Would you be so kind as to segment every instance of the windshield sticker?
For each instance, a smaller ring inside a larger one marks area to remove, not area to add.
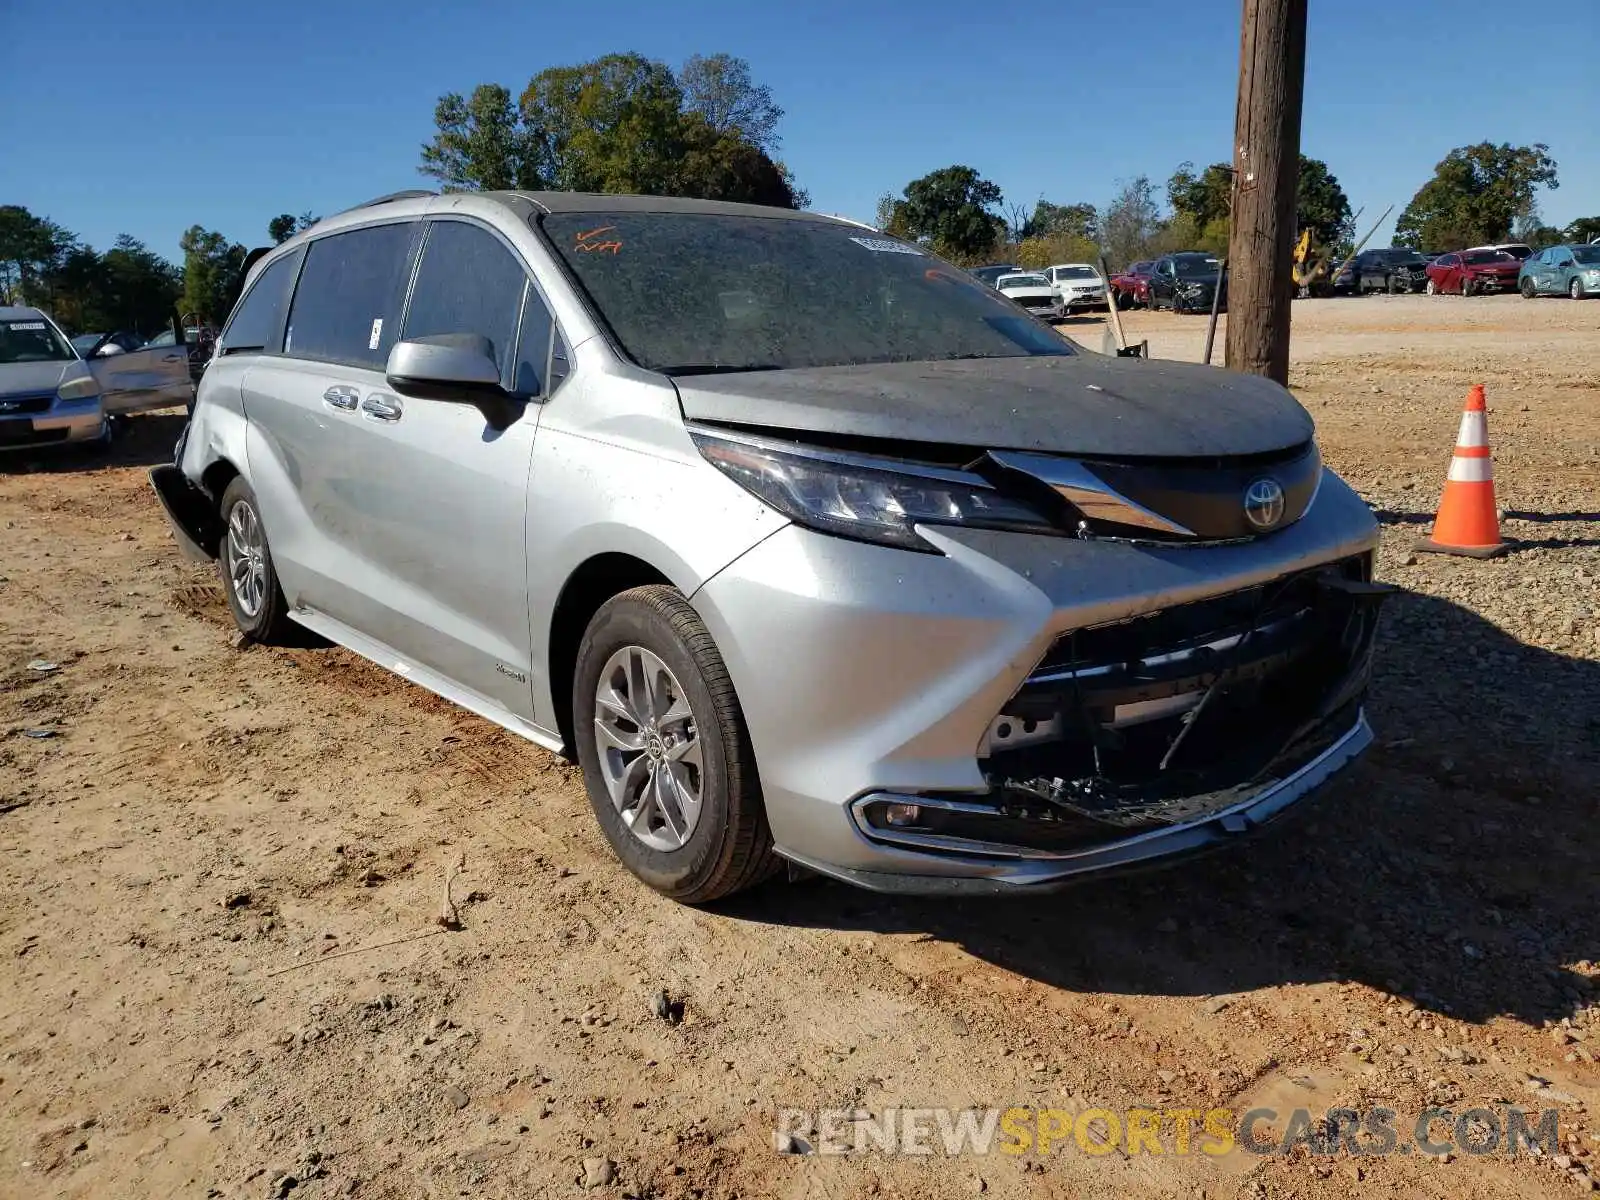
[[[574,250],[579,252],[619,254],[623,246],[623,241],[619,238],[601,240],[600,235],[615,232],[615,226],[605,226],[586,231],[580,231],[575,234]]]
[[[45,331],[48,327],[45,322],[7,322],[7,329],[14,331]]]
[[[368,349],[371,350],[377,350],[380,346],[383,322],[382,317],[373,319],[371,326]]]
[[[893,240],[879,238],[861,237],[851,237],[849,240],[867,249],[875,252],[904,254],[916,256],[923,256],[923,252],[915,248]]]

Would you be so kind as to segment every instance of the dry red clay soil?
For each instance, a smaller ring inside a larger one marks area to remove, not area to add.
[[[1301,819],[1238,851],[1149,876],[1004,902],[885,899],[817,881],[779,882],[708,910],[678,907],[637,884],[607,853],[574,768],[338,649],[241,647],[212,575],[180,560],[144,476],[178,436],[182,415],[141,416],[109,459],[6,457],[0,472],[0,1189],[5,1197],[694,1197],[1565,1196],[1600,1180],[1600,824],[1600,302],[1381,298],[1297,304],[1292,386],[1317,420],[1326,458],[1368,498],[1385,526],[1380,576],[1405,590],[1387,610],[1371,709],[1380,744]],[[946,1153],[933,1116],[932,1154],[820,1154],[816,1137],[774,1138],[783,1110],[840,1109],[879,1130],[893,1109],[1048,1108],[1053,1130],[1093,1108],[1278,1110],[1257,1138],[1285,1132],[1292,1109],[1396,1109],[1396,1154],[1177,1153],[1067,1136],[1051,1150]],[[1491,563],[1410,555],[1435,506],[1467,386],[1487,385],[1505,529],[1518,549]],[[1557,1110],[1560,1140],[1536,1154],[1401,1153],[1424,1107]],[[1197,357],[1204,320],[1130,313],[1128,325],[1161,355]],[[437,925],[447,875],[465,861],[454,888],[462,929]],[[1067,332],[1099,346],[1097,322]]]

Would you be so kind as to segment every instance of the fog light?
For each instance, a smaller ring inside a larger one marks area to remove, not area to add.
[[[919,822],[921,811],[919,805],[904,803],[890,803],[883,808],[883,818],[886,825],[894,827],[902,827],[913,826]]]

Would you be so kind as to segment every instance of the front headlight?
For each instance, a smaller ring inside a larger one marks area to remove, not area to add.
[[[61,384],[56,395],[63,402],[73,402],[89,399],[100,395],[101,390],[98,381],[92,376],[86,376]]]
[[[937,549],[917,534],[915,525],[946,525],[1058,535],[1062,533],[1036,511],[995,491],[982,481],[959,472],[929,468],[877,466],[800,447],[730,439],[698,431],[690,432],[703,457],[740,485],[799,525],[841,537],[937,554]]]
[[[1583,274],[1586,283],[1600,286],[1600,269],[1586,269]]]

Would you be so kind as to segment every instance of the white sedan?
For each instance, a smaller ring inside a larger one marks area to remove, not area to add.
[[[994,285],[1001,293],[1035,315],[1047,320],[1058,319],[1062,314],[1060,299],[1055,289],[1043,274],[1028,272],[1017,272],[998,277]]]
[[[1056,292],[1064,309],[1071,312],[1102,308],[1106,307],[1106,293],[1105,282],[1097,270],[1090,264],[1060,264],[1047,268],[1044,274]]]

